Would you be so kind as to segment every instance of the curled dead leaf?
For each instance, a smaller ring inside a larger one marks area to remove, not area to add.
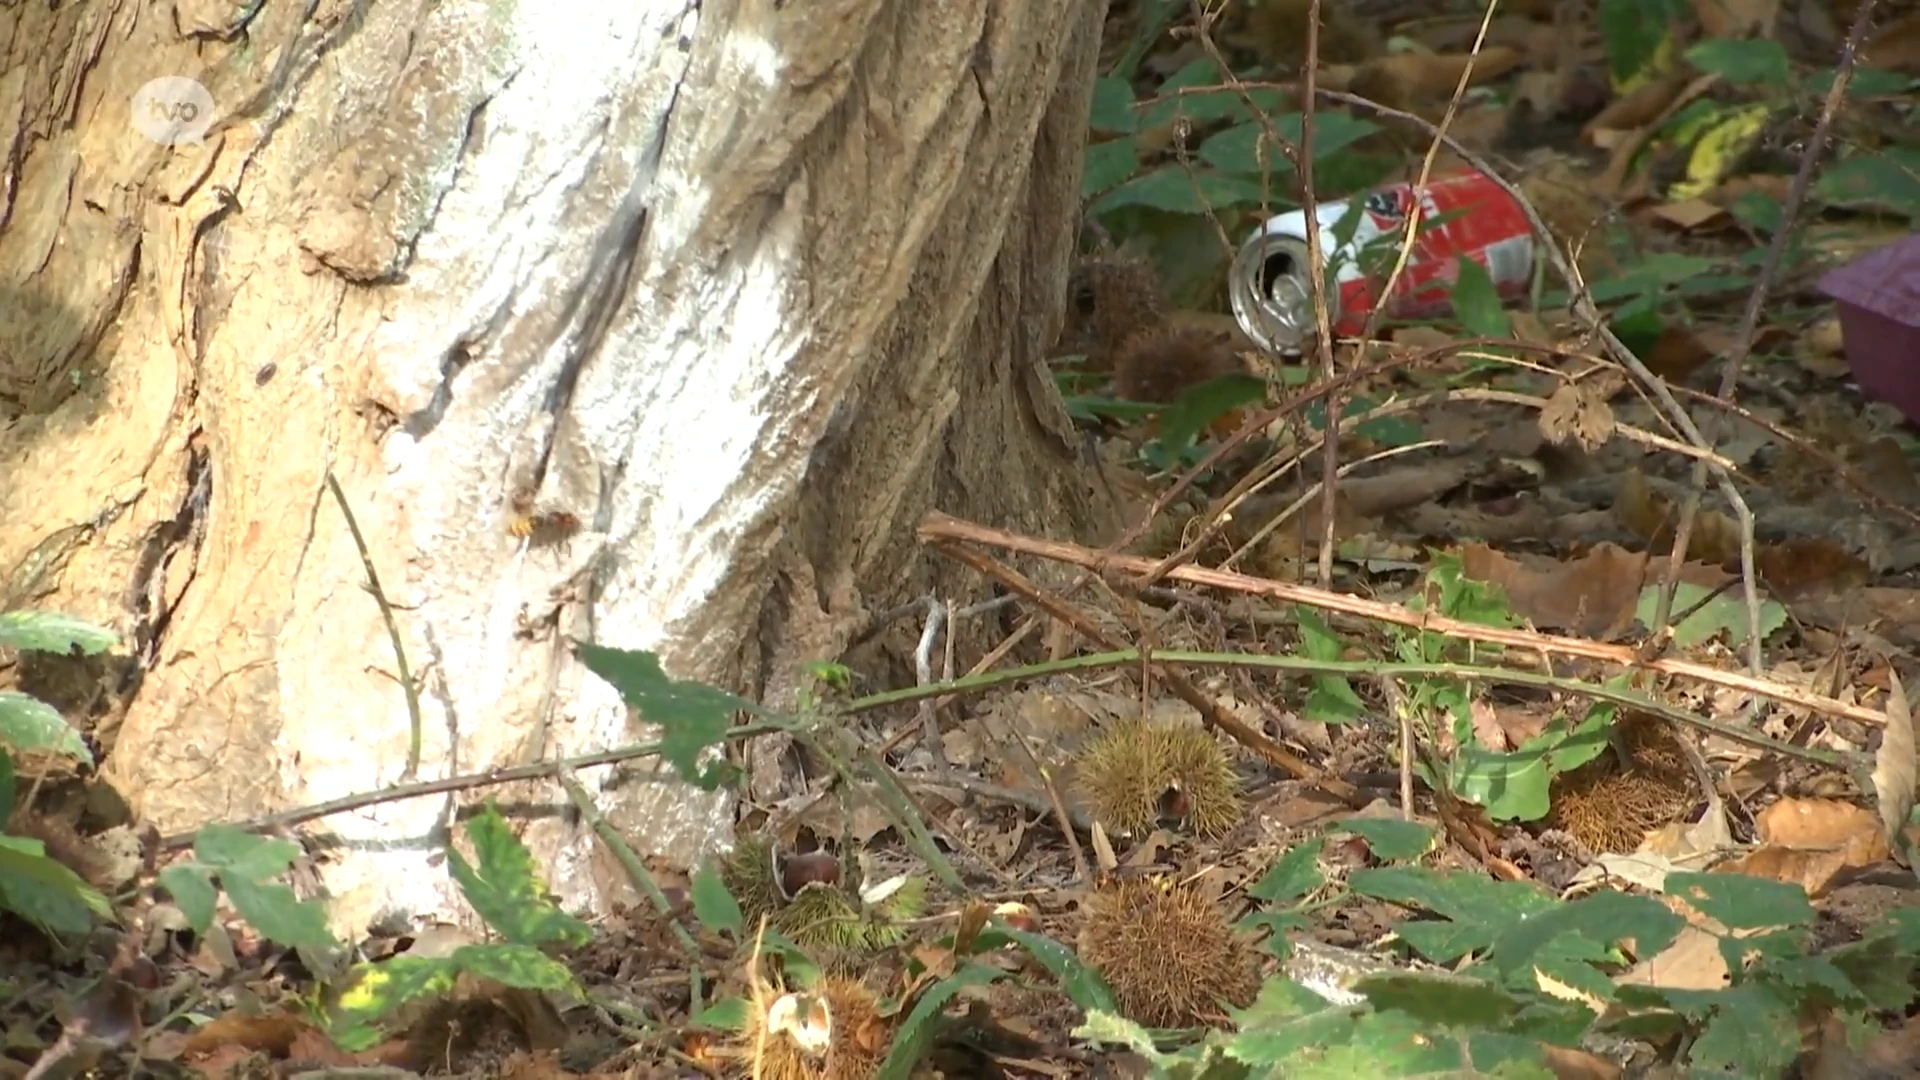
[[[1889,842],[1901,832],[1915,803],[1916,779],[1915,742],[1912,711],[1897,673],[1891,673],[1891,687],[1886,708],[1886,724],[1871,776],[1883,827]]]

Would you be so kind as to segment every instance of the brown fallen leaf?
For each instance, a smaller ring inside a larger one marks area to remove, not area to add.
[[[1551,395],[1538,417],[1541,434],[1548,442],[1560,446],[1574,445],[1589,453],[1604,445],[1613,436],[1615,423],[1609,400],[1620,387],[1619,380],[1601,376],[1564,384]]]
[[[1892,673],[1892,684],[1886,708],[1887,720],[1871,777],[1875,788],[1877,803],[1886,838],[1890,841],[1899,835],[1915,803],[1916,775],[1915,742],[1912,711],[1897,673]]]
[[[1656,219],[1686,231],[1700,230],[1709,225],[1725,225],[1730,219],[1724,208],[1704,199],[1696,198],[1675,202],[1665,203],[1653,208],[1650,212]]]
[[[1860,62],[1865,65],[1885,70],[1909,72],[1920,71],[1920,12],[1914,12],[1886,24],[1878,30],[1861,51]]]

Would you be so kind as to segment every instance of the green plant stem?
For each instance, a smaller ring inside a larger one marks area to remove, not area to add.
[[[566,791],[570,800],[601,841],[606,844],[633,885],[646,896],[665,921],[676,940],[694,961],[696,970],[702,958],[700,947],[691,934],[674,915],[672,905],[635,851],[611,825],[600,811],[589,793],[582,787],[565,766],[554,768],[555,775]]]
[[[399,676],[410,718],[410,735],[407,761],[401,776],[403,782],[411,781],[417,776],[422,750],[423,721],[416,685],[411,673],[392,606],[382,590],[369,550],[342,488],[330,470],[324,479],[339,506],[362,563],[368,582],[368,588],[379,606],[395,652]]]
[[[1492,682],[1561,691],[1632,708],[1750,745],[1838,768],[1855,768],[1854,756],[1796,746],[1758,734],[1734,724],[1699,716],[1633,691],[1525,670],[1454,663],[1418,663],[1398,661],[1322,661],[1299,656],[1274,656],[1157,649],[1150,652],[1154,661],[1199,667],[1258,668],[1295,673],[1384,677],[1431,677],[1486,680]],[[967,691],[1067,672],[1140,664],[1141,650],[1130,648],[993,672],[961,679],[869,695],[841,705],[842,712],[858,712],[917,700],[923,697]]]

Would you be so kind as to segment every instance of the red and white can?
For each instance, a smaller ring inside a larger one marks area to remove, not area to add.
[[[1433,180],[1423,187],[1400,183],[1358,197],[1357,220],[1349,240],[1341,242],[1335,230],[1355,207],[1355,198],[1316,206],[1322,255],[1333,271],[1327,297],[1335,336],[1357,336],[1376,307],[1392,318],[1423,318],[1447,313],[1462,256],[1483,265],[1503,299],[1524,297],[1533,278],[1534,244],[1530,225],[1519,203],[1482,172],[1470,171]],[[1316,335],[1308,273],[1305,211],[1291,211],[1267,220],[1239,250],[1229,274],[1229,299],[1240,327],[1266,350],[1282,354],[1299,353]],[[1422,210],[1407,264],[1391,295],[1382,302],[1377,296],[1393,266],[1415,198]]]

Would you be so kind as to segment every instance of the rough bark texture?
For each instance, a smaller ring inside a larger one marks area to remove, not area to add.
[[[1076,217],[1077,160],[1103,4],[890,0],[552,5],[529,0],[222,5],[176,0],[170,19],[151,6],[88,2],[0,8],[0,126],[13,132],[0,199],[0,605],[66,609],[123,631],[128,660],[37,686],[110,743],[105,777],[161,830],[188,829],[394,783],[406,768],[410,724],[386,631],[326,474],[338,477],[367,541],[423,694],[423,779],[633,742],[648,731],[568,655],[567,636],[658,651],[668,671],[783,703],[805,662],[839,655],[868,612],[959,580],[914,550],[910,526],[929,507],[1054,534],[1084,528],[1091,505],[1060,403],[1037,365],[1057,320]],[[427,854],[451,804],[415,799],[325,821],[345,849],[325,870],[342,924],[450,907],[448,880]],[[639,847],[684,861],[725,841],[731,817],[723,797],[586,773],[606,812]],[[618,886],[548,784],[493,794],[520,807],[556,893],[592,905]],[[203,144],[159,146],[132,125],[135,90],[158,75],[186,75],[207,87],[217,116]],[[586,529],[568,545],[521,545],[507,526],[519,490],[580,516]]]

